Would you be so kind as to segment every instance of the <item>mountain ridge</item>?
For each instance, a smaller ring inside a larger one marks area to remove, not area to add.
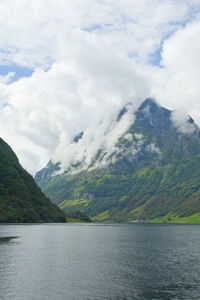
[[[183,127],[179,128],[172,119],[174,112],[162,107],[153,98],[147,98],[140,106],[135,114],[135,120],[119,138],[113,151],[108,155],[105,149],[100,149],[94,160],[93,166],[82,170],[80,164],[75,173],[67,172],[59,175],[53,172],[59,169],[59,164],[49,162],[48,166],[36,174],[36,181],[53,202],[66,211],[78,209],[97,220],[129,221],[142,220],[150,220],[166,217],[170,219],[189,216],[200,212],[199,198],[200,160],[200,130],[191,117],[183,122]],[[128,112],[124,107],[119,114],[116,120],[117,123]],[[107,156],[107,164],[102,163]]]

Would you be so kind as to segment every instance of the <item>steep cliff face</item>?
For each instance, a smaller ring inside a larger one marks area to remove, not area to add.
[[[31,175],[26,172],[19,163],[17,158],[15,154],[9,146],[0,138],[0,222],[59,222],[66,221],[65,214],[47,199],[35,182]]]
[[[198,127],[190,117],[184,121],[178,122],[174,121],[173,112],[158,105],[155,100],[149,98],[143,102],[135,114],[134,121],[124,133],[120,135],[113,150],[100,148],[92,163],[85,169],[81,163],[59,175],[55,171],[59,171],[59,162],[55,166],[51,161],[44,169],[37,173],[35,178],[37,182],[52,201],[67,211],[79,209],[90,216],[99,220],[132,221],[137,219],[148,220],[168,216],[168,218],[189,216],[200,212],[199,194],[200,184],[200,131]],[[118,123],[127,112],[125,107],[119,114],[115,122]],[[84,133],[80,133],[78,140],[83,138]]]

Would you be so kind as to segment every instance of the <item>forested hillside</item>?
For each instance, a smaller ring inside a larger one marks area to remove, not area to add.
[[[49,201],[40,189],[36,184],[32,176],[25,171],[19,163],[17,157],[8,144],[6,144],[0,137],[0,222],[61,222],[66,221],[65,214],[53,204]]]

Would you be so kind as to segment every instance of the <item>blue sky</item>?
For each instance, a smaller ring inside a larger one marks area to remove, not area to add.
[[[0,75],[6,76],[7,75],[11,72],[16,73],[10,78],[9,83],[11,83],[20,79],[21,78],[26,77],[30,77],[32,74],[34,70],[23,66],[18,65],[13,63],[14,64],[4,65],[0,65]]]

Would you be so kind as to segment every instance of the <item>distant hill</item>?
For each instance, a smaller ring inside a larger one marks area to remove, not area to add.
[[[13,151],[8,144],[6,144],[0,137],[0,222],[47,222],[65,222],[66,220],[65,215],[60,209],[50,202],[37,185],[31,175],[26,172],[19,163],[17,157]]]
[[[36,174],[35,180],[52,201],[65,211],[79,210],[96,220],[109,221],[134,221],[195,222],[200,223],[200,130],[191,117],[179,124],[173,121],[173,112],[160,106],[154,99],[149,98],[143,102],[135,114],[135,120],[126,132],[121,135],[111,153],[106,149],[99,149],[98,153],[90,166],[84,167],[84,162],[80,162],[60,174],[56,173],[60,168],[60,163],[54,164],[50,161],[47,166]],[[119,114],[115,121],[116,127],[127,112],[126,106]],[[72,141],[77,143],[85,137],[83,131]]]

